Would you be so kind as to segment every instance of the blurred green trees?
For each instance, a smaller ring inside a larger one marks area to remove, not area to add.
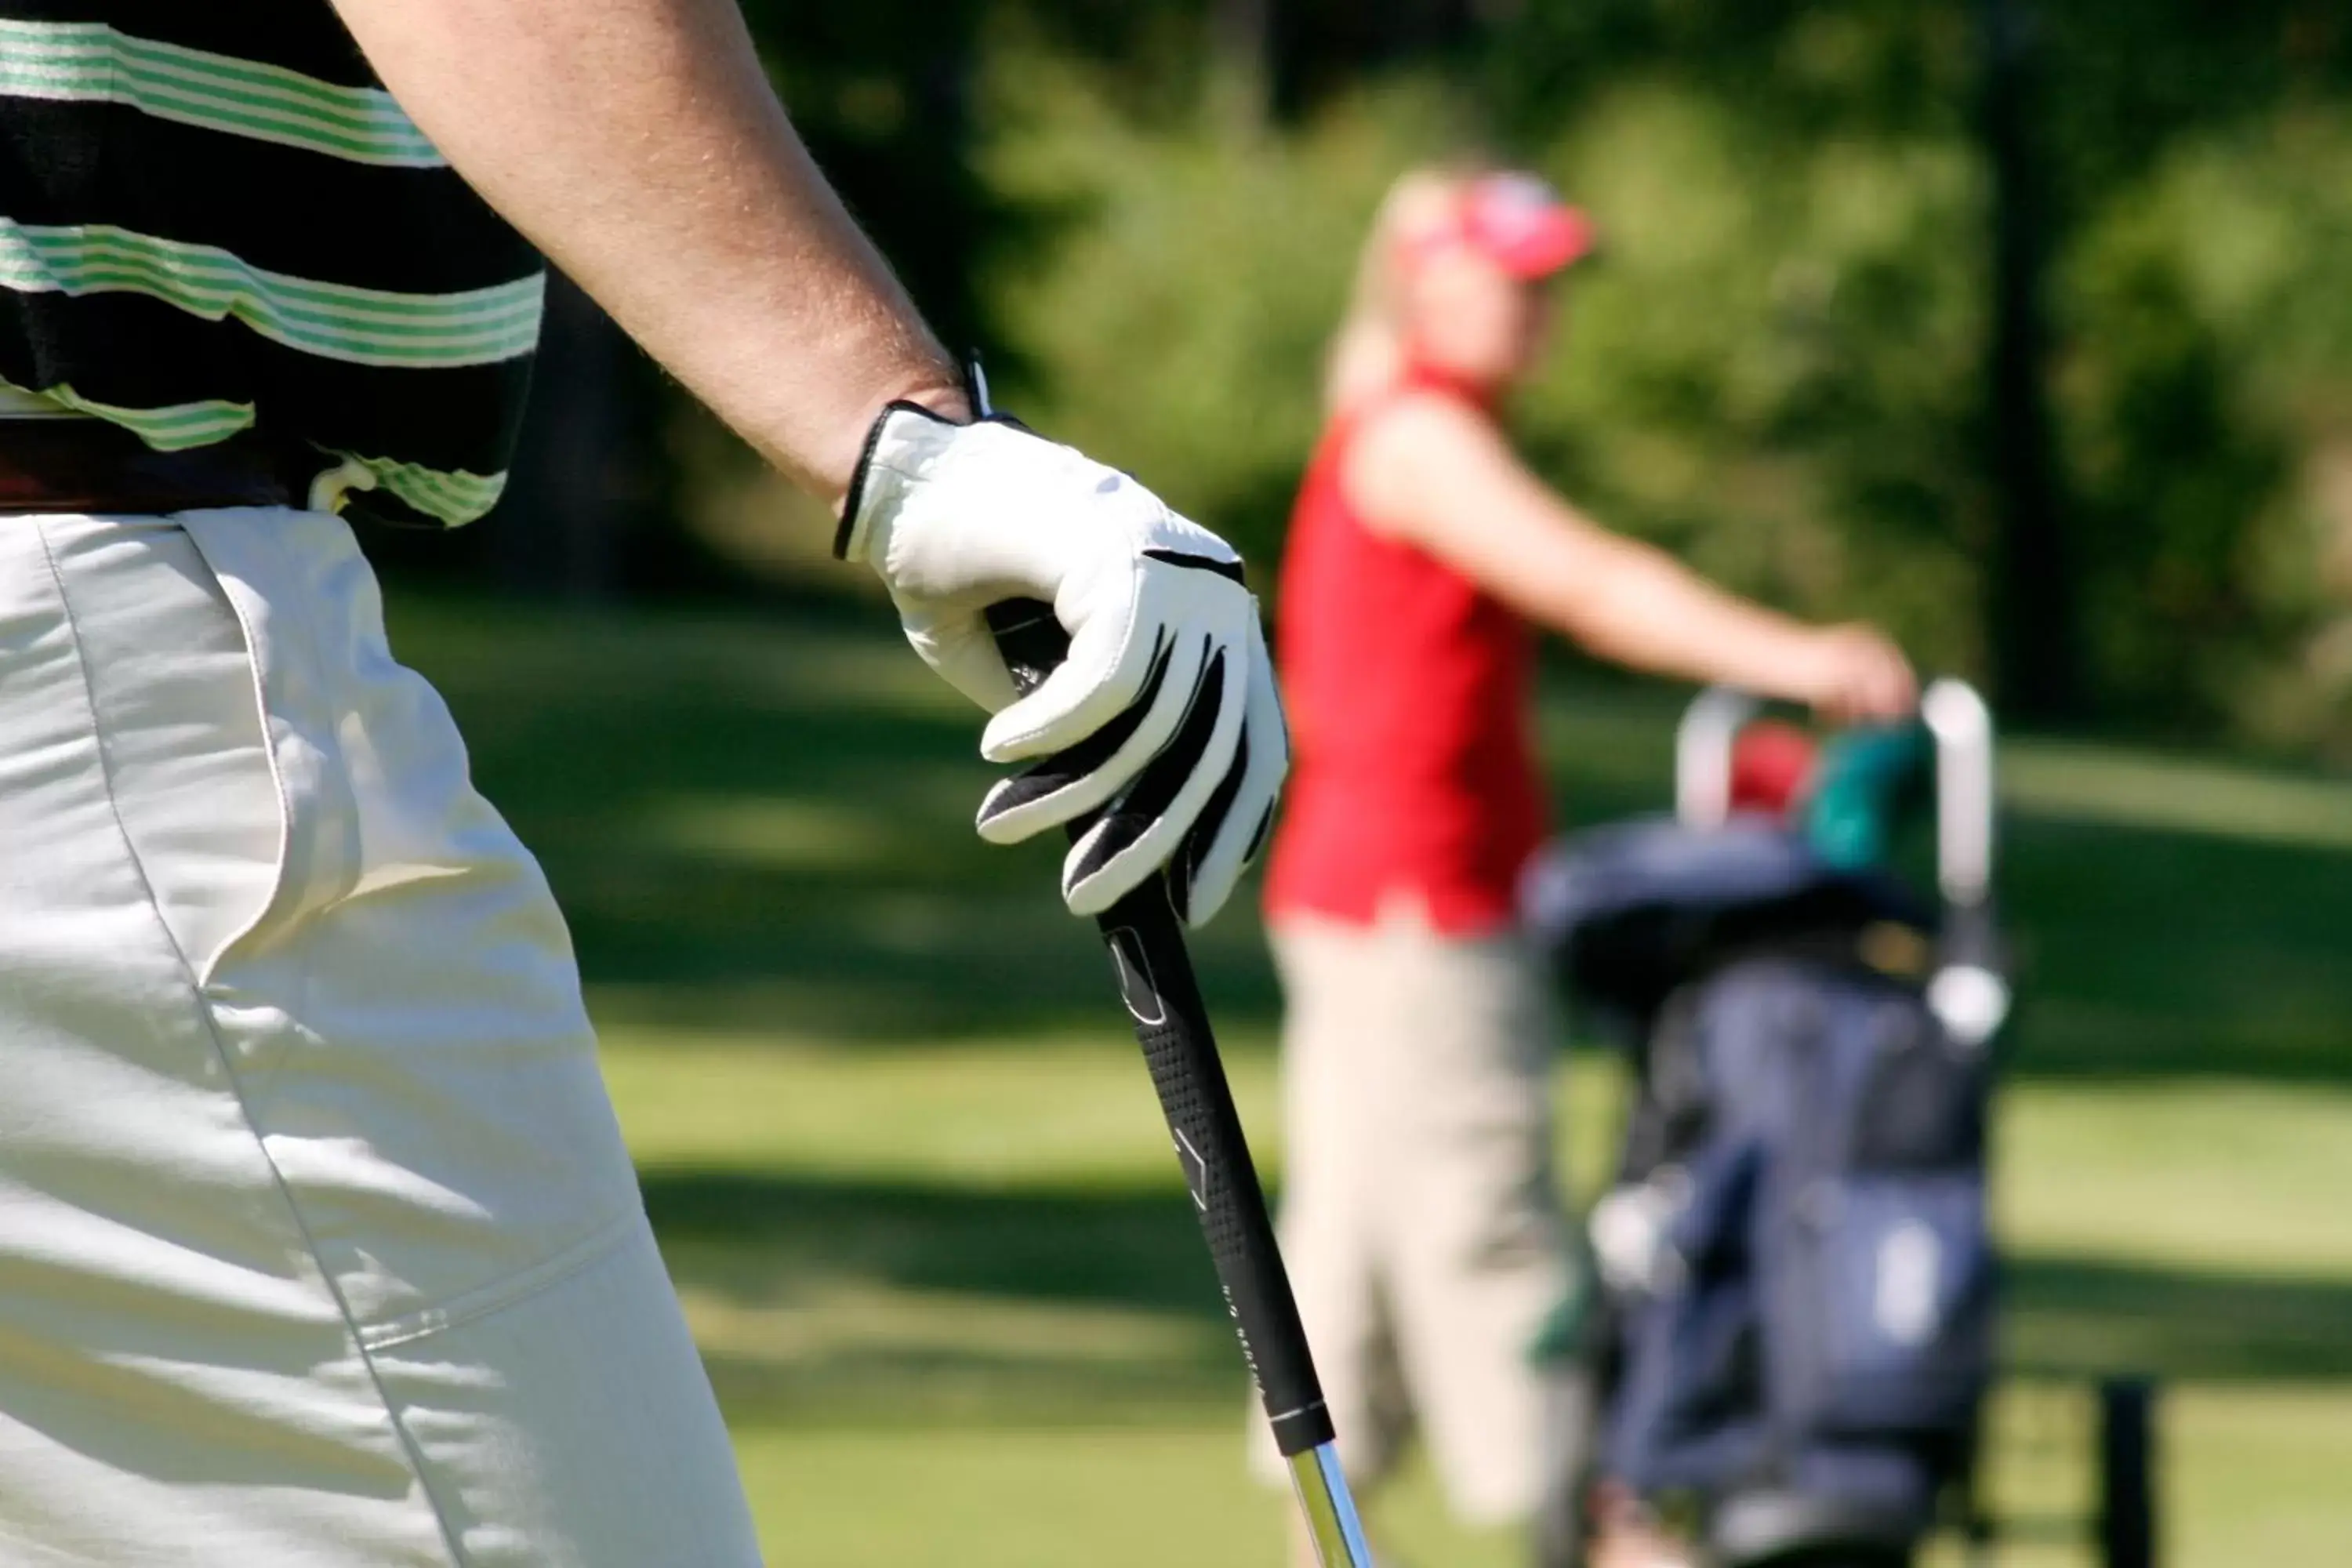
[[[1024,414],[1137,471],[1272,565],[1289,495],[1316,428],[1318,363],[1370,212],[1391,176],[1412,161],[1483,146],[1546,170],[1600,218],[1609,248],[1570,290],[1562,342],[1517,416],[1546,472],[1612,522],[1661,540],[1727,581],[1810,615],[1885,617],[1934,666],[1982,670],[1995,615],[2061,596],[2078,634],[2084,705],[2105,722],[2352,753],[2352,18],[2337,0],[2007,0],[2032,68],[2019,125],[2042,261],[2030,283],[2050,334],[2042,375],[2055,438],[2049,504],[2073,571],[2042,595],[2000,593],[1996,574],[2040,569],[2001,545],[2015,491],[1995,465],[1993,163],[1988,154],[1983,0],[1425,0],[1376,8],[1312,0],[878,0],[851,7],[751,6],[817,149],[957,340],[989,343]]]

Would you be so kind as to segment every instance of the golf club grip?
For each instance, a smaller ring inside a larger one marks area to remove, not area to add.
[[[1161,877],[1156,874],[1097,918],[1140,1045],[1243,1350],[1281,1453],[1293,1458],[1332,1440],[1333,1431],[1265,1203],[1177,916]],[[1049,606],[1034,600],[1011,600],[991,606],[988,619],[1017,687],[1031,690],[1066,652],[1066,637]]]
[[[1281,1453],[1291,1457],[1330,1440],[1333,1434],[1264,1195],[1177,920],[1160,879],[1155,876],[1098,919],[1118,977],[1247,1362]]]

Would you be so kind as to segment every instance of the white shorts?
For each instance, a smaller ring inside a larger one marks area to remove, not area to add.
[[[1456,1512],[1477,1523],[1498,1523],[1528,1516],[1544,1489],[1545,1380],[1532,1356],[1538,1336],[1570,1289],[1570,1234],[1556,1188],[1549,1083],[1558,1041],[1538,966],[1515,932],[1458,939],[1433,931],[1415,906],[1397,904],[1369,928],[1299,915],[1286,917],[1272,935],[1286,1000],[1282,1054],[1286,1177],[1280,1230],[1285,1256],[1349,1476],[1369,1485],[1391,1468],[1407,1432],[1418,1426]],[[1253,1459],[1266,1479],[1280,1475],[1261,1420]]]
[[[566,931],[537,866],[469,784],[461,742],[436,694],[388,654],[374,581],[342,522],[321,515],[245,509],[163,518],[0,517],[0,1563],[57,1568],[750,1568],[759,1557],[723,1426],[656,1251],[597,1069]]]

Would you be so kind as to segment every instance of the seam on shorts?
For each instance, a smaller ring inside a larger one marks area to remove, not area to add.
[[[37,529],[44,558],[65,617],[81,681],[99,763],[100,780],[129,865],[137,878],[152,915],[179,965],[202,1026],[257,1147],[270,1172],[289,1219],[332,1301],[443,1540],[453,1568],[469,1568],[469,1562],[452,1526],[451,1515],[433,1491],[421,1452],[403,1421],[362,1334],[347,1297],[323,1258],[278,1163],[253,1117],[246,1089],[189,956],[163,914],[154,887],[121,810],[77,615],[47,529]],[[248,661],[257,658],[248,646]]]
[[[601,1261],[646,1226],[642,1211],[632,1207],[615,1215],[585,1237],[547,1258],[445,1302],[395,1319],[357,1329],[358,1337],[370,1351],[379,1351],[425,1339],[499,1312],[562,1284]]]

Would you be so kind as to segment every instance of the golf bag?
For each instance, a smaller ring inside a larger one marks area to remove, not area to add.
[[[1629,1047],[1637,1086],[1612,1189],[1593,1207],[1589,1231],[1601,1289],[1587,1347],[1600,1370],[1581,1452],[1593,1472],[1654,1503],[1682,1503],[1707,1561],[1723,1568],[1774,1563],[1906,1564],[1948,1490],[1967,1477],[1992,1353],[1995,1265],[1986,1225],[1985,1132],[1991,1044],[2008,1008],[1990,913],[1990,719],[1972,690],[1948,680],[1930,689],[1922,714],[1936,743],[1940,900],[1927,900],[1882,868],[1824,856],[1813,839],[1766,816],[1732,816],[1727,795],[1732,741],[1755,705],[1730,693],[1708,693],[1685,720],[1678,753],[1677,818],[1620,825],[1567,839],[1530,872],[1528,911],[1580,1011]],[[1577,1563],[1587,1476],[1567,1477],[1544,1530],[1547,1565]]]

